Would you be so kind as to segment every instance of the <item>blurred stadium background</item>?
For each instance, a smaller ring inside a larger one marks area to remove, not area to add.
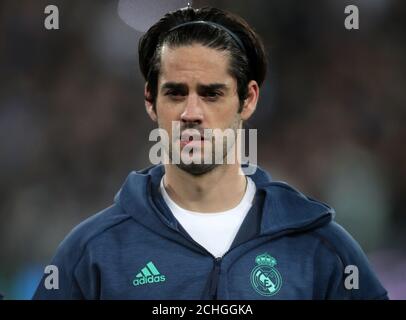
[[[168,8],[176,9],[187,1],[130,1],[133,5],[124,16],[135,18],[125,23],[117,13],[118,1],[110,0],[79,1],[1,0],[0,5],[0,288],[6,299],[29,299],[43,271],[63,237],[80,221],[109,205],[129,172],[148,166],[149,133],[153,126],[143,108],[143,80],[138,70],[137,45],[141,32],[130,27],[139,24],[146,28]],[[193,1],[194,7],[213,5],[242,15],[261,35],[269,52],[269,72],[256,114],[246,127],[258,129],[258,163],[272,173],[274,179],[287,181],[303,192],[332,205],[337,211],[337,219],[361,244],[392,299],[406,299],[406,147],[406,60],[406,2],[400,0],[238,1]],[[344,7],[349,4],[357,5],[360,12],[360,29],[349,31],[344,28]],[[44,28],[44,7],[49,4],[57,5],[60,13],[60,29],[48,31]]]

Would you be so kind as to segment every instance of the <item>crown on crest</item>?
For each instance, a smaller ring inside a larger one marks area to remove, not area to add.
[[[258,256],[257,256],[255,260],[258,265],[268,265],[272,267],[276,265],[277,263],[276,259],[268,254],[266,253],[265,253]]]

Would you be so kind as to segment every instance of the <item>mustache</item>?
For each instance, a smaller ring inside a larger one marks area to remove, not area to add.
[[[180,126],[180,131],[181,135],[182,135],[184,131],[188,130],[193,129],[198,131],[201,137],[204,137],[204,129],[206,128],[202,128],[200,125],[193,123],[185,123]]]
[[[215,138],[215,134],[213,133],[213,129],[209,128],[204,128],[199,125],[200,124],[190,123],[191,124],[186,123],[181,125],[180,126],[180,139],[183,141],[194,139],[202,140],[211,141]]]
[[[181,131],[185,130],[186,129],[195,129],[199,131],[199,132],[202,131],[202,133],[204,128],[200,127],[200,125],[198,124],[193,123],[189,122],[185,123],[182,123],[180,126]]]

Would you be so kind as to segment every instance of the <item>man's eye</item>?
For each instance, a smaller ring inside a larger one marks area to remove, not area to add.
[[[206,92],[204,96],[210,100],[215,100],[217,99],[222,95],[221,92],[213,91],[211,92]]]
[[[167,91],[165,95],[172,96],[179,96],[182,94],[178,91]]]
[[[182,99],[185,95],[184,93],[179,91],[174,90],[170,90],[165,93],[165,96],[168,96],[169,98],[179,100],[177,99]]]
[[[211,92],[207,93],[207,96],[211,97],[215,97],[219,95],[218,94],[217,92]]]

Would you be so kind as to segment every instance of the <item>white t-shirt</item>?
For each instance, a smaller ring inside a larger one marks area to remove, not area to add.
[[[229,249],[245,217],[250,209],[255,195],[256,189],[255,183],[247,176],[248,184],[244,196],[237,206],[227,211],[212,213],[203,213],[186,210],[177,205],[169,196],[165,189],[162,178],[160,186],[161,192],[166,203],[178,221],[182,226],[195,241],[201,245],[216,257],[222,257],[225,252]]]

